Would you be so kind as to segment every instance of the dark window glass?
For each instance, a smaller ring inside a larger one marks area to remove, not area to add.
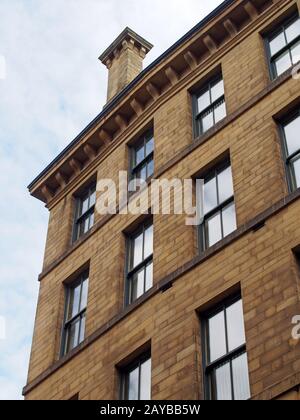
[[[232,299],[222,304],[219,309],[208,315],[205,322],[206,351],[205,360],[205,371],[207,395],[207,399],[220,400],[245,400],[250,398],[250,390],[244,323],[242,300],[240,299]]]
[[[77,280],[67,287],[66,300],[66,307],[62,346],[62,355],[65,355],[75,348],[84,341],[85,333],[85,325],[88,291],[88,272],[84,272]]]
[[[225,102],[224,83],[221,75],[208,83],[199,93],[194,96],[194,110],[195,128],[195,132],[196,136],[202,135],[220,121],[226,117],[226,107]]]
[[[121,399],[124,400],[133,400],[131,401],[143,400],[147,401],[151,400],[151,357],[148,355],[144,356],[137,360],[131,365],[127,368],[121,373],[122,377],[121,386],[122,384],[121,395]]]
[[[282,126],[284,145],[284,150],[289,181],[291,191],[292,191],[300,187],[300,139],[299,135],[300,129],[300,111],[297,111],[292,117],[284,122]]]
[[[141,137],[132,149],[131,175],[131,180],[141,180],[146,181],[153,176],[154,172],[154,140],[153,131],[151,130]],[[138,190],[136,186],[134,190]]]
[[[128,261],[127,288],[127,304],[130,304],[140,297],[152,287],[153,283],[153,224],[146,223],[142,226],[129,238]]]
[[[297,64],[300,60],[300,20],[298,16],[288,20],[278,27],[267,39],[272,77],[275,78],[281,75],[293,65]]]
[[[211,172],[204,179],[203,209],[204,213],[204,220],[200,230],[201,247],[203,251],[212,246],[233,232],[237,228],[232,175],[230,163],[220,166]]]
[[[73,240],[75,241],[77,240],[86,233],[93,227],[94,223],[94,216],[96,200],[96,185],[94,182],[81,196],[77,198],[77,202],[75,219]]]

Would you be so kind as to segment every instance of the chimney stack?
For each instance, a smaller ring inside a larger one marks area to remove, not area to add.
[[[148,52],[153,48],[153,45],[127,27],[117,38],[104,52],[99,58],[99,59],[107,68],[109,72],[108,77],[107,102],[111,101],[115,96],[139,74],[143,68],[143,61]]]

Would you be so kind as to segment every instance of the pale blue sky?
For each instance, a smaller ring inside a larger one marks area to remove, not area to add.
[[[106,94],[106,70],[96,58],[127,25],[151,42],[156,46],[146,58],[146,65],[152,61],[220,3],[220,0],[207,1],[201,0],[174,0],[170,1],[148,0],[0,0],[0,57],[4,56],[6,64],[6,80],[0,80],[0,186],[1,190],[0,213],[0,317],[6,318],[7,336],[5,340],[0,340],[0,399],[21,399],[21,390],[26,380],[38,287],[37,277],[41,270],[48,218],[48,212],[42,203],[29,196],[26,186],[102,109]]]

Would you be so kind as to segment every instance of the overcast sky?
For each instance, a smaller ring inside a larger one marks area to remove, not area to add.
[[[37,277],[41,270],[48,217],[48,212],[42,203],[29,196],[26,187],[29,183],[101,110],[105,102],[107,79],[106,68],[96,59],[124,28],[128,26],[155,45],[147,57],[146,66],[220,3],[220,0],[168,0],[0,0],[0,166],[1,170],[0,181],[1,194],[0,211],[0,399],[21,399],[21,390],[26,380],[38,286]],[[3,317],[6,321],[6,339],[1,339],[1,328]],[[4,63],[6,68],[6,77],[4,80]]]

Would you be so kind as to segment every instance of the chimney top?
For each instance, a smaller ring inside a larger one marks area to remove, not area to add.
[[[110,46],[100,55],[99,59],[105,66],[109,67],[109,63],[113,60],[117,51],[121,50],[126,42],[130,43],[139,49],[143,59],[149,51],[153,48],[153,45],[140,36],[128,27],[126,27],[122,32]]]
[[[143,61],[148,52],[153,48],[153,45],[127,27],[124,30],[108,48],[103,53],[98,59],[106,66],[109,71],[108,79],[107,100],[108,102],[115,96],[139,74],[143,68]]]

